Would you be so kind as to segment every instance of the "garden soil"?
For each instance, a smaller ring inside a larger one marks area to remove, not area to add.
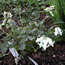
[[[63,43],[61,44],[60,42],[58,45],[58,43],[53,46],[55,47],[50,47],[46,49],[48,50],[44,51],[40,50],[42,49],[37,50],[39,51],[35,53],[27,53],[24,57],[24,59],[20,60],[18,65],[35,65],[29,60],[28,56],[29,56],[34,60],[40,65],[65,65],[65,44]],[[0,65],[16,65],[13,57],[11,54],[8,55],[1,58],[0,59]]]

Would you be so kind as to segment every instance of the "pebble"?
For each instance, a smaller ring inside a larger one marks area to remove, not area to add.
[[[53,55],[54,59],[56,56],[57,55]]]

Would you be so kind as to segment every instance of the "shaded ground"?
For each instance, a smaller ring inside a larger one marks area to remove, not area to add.
[[[29,53],[25,56],[23,60],[19,61],[19,65],[21,64],[22,65],[35,65],[28,59],[28,55],[29,56],[33,59],[40,65],[65,65],[65,44],[61,43],[63,44],[55,44],[55,47],[51,48],[53,47],[49,47],[46,51],[43,52],[43,50],[42,52],[40,48],[37,53]],[[4,57],[0,58],[0,65],[15,65],[13,56],[10,54],[9,55]]]

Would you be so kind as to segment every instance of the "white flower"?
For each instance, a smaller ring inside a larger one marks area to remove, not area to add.
[[[53,17],[54,15],[52,11],[53,10],[55,6],[53,5],[49,7],[48,7],[45,9],[43,9],[47,12],[49,12]]]
[[[12,18],[12,14],[9,12],[4,11],[4,15],[3,13],[4,18],[9,18],[7,17]]]
[[[52,46],[53,48],[55,41],[52,41],[52,39],[43,35],[42,37],[38,38],[37,37],[36,44],[37,42],[40,47],[41,49],[41,47],[45,50],[47,49],[45,48],[49,48],[47,47]]]
[[[48,7],[45,9],[44,10],[48,12],[54,9],[55,6],[53,5],[49,7]]]
[[[4,15],[4,21],[3,19],[2,25],[5,25],[7,20],[7,19],[12,18],[12,14],[9,12],[4,11],[3,17]]]
[[[55,30],[54,35],[56,36],[59,35],[57,34],[62,35],[63,32],[61,28],[60,27],[56,27]]]
[[[52,9],[54,9],[55,6],[53,5],[49,7]]]

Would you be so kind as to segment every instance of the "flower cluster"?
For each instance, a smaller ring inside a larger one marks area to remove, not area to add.
[[[55,15],[52,13],[52,9],[53,10],[55,6],[53,5],[49,7],[48,7],[45,9],[43,9],[47,12],[48,12],[53,16]]]
[[[62,30],[60,27],[56,27],[55,30],[54,35],[57,36],[58,34],[62,36],[63,31]]]
[[[4,18],[7,17],[8,18],[12,18],[12,14],[9,12],[4,11],[4,15],[3,13]]]
[[[47,47],[48,48],[50,46],[54,47],[54,45],[55,41],[52,41],[52,39],[48,37],[47,38],[44,34],[42,37],[38,38],[37,37],[36,44],[37,42],[40,47],[41,48],[42,47],[45,51]]]
[[[4,19],[2,25],[6,25],[5,24],[8,18],[12,18],[12,14],[9,12],[4,11],[4,15],[3,13]]]
[[[0,23],[0,29],[2,29],[2,26],[9,22],[12,18],[12,14],[9,12],[4,11],[3,18],[4,16],[4,19],[2,23],[1,25]]]
[[[48,7],[45,9],[43,10],[48,11],[52,11],[53,10],[55,6],[53,5],[49,7]]]
[[[45,36],[44,34],[42,37],[36,39],[36,44],[37,42],[40,48],[42,47],[45,51],[46,49],[47,48],[50,46],[54,47],[54,45],[55,41],[54,41],[50,38]],[[60,27],[56,27],[54,33],[55,36],[59,35],[58,34],[62,35],[63,32],[61,28]]]

